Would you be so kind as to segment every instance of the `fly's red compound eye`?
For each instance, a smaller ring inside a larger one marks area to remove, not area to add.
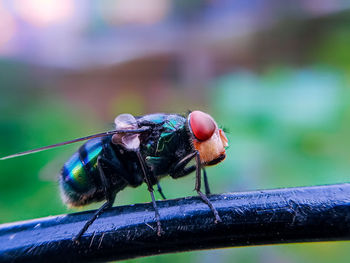
[[[213,119],[207,114],[203,112],[199,111],[193,111],[192,113],[191,111],[189,123],[194,136],[200,141],[204,141],[208,139],[212,136],[216,129],[216,125]]]

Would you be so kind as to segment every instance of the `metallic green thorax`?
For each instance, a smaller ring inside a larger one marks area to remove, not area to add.
[[[147,121],[159,125],[147,139],[143,145],[141,143],[141,150],[142,154],[145,158],[147,164],[155,175],[166,175],[171,167],[179,157],[185,155],[191,147],[185,125],[186,125],[186,118],[182,116],[174,114],[152,114],[150,115],[146,115],[137,121]]]

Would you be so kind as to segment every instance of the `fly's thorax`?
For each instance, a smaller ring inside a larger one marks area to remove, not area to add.
[[[226,156],[226,151],[225,149],[228,145],[228,141],[226,136],[223,130],[218,128],[218,126],[214,120],[211,116],[203,112],[199,111],[194,111],[189,114],[187,124],[193,146],[195,150],[199,152],[201,163],[204,165],[214,165],[224,160]]]
[[[138,119],[139,123],[139,126],[145,125],[149,125],[151,128],[150,132],[140,136],[141,140],[140,149],[147,165],[155,176],[160,176],[168,174],[172,166],[192,151],[192,147],[189,141],[186,126],[186,118],[180,115],[174,114],[162,114],[152,114],[143,116]]]
[[[147,156],[159,157],[166,156],[174,155],[175,151],[180,147],[182,147],[182,141],[186,140],[183,135],[188,136],[182,131],[185,131],[185,125],[186,119],[182,116],[174,114],[153,114],[144,116],[140,119],[140,123],[147,123],[147,125],[153,125],[150,133],[145,134],[145,136],[141,136],[141,141],[142,141],[140,146],[143,152]]]

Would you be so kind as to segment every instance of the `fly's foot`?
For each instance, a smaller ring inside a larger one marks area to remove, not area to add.
[[[80,243],[79,238],[81,237],[76,236],[72,238],[73,243],[77,244],[75,245],[80,245]]]
[[[157,236],[159,236],[159,238],[162,234],[166,233],[162,230],[160,222],[158,220],[157,222]]]
[[[75,244],[79,245],[80,243],[80,239],[85,232],[87,228],[85,227],[86,225],[84,227],[84,228],[81,229],[79,233],[72,238],[72,240]]]
[[[215,217],[215,224],[222,222],[222,220],[219,215],[217,211],[210,201],[207,197],[207,196],[202,193],[201,191],[197,191],[198,194],[201,198],[203,202],[207,204],[213,213]]]
[[[162,229],[160,220],[160,216],[158,210],[158,208],[155,212],[156,219],[157,225],[157,236],[159,236],[160,237],[163,233],[164,235],[164,231]]]
[[[219,215],[215,215],[215,219],[214,223],[217,224],[222,222],[222,220]]]

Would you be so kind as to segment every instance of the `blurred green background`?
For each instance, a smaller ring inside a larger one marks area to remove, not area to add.
[[[343,1],[315,1],[311,0],[221,1],[122,0],[116,1],[30,0],[4,1],[0,2],[0,156],[6,155],[111,129],[114,117],[125,112],[137,115],[158,112],[186,113],[190,109],[199,109],[209,113],[226,129],[230,144],[225,162],[208,169],[212,192],[217,193],[287,187],[340,183],[348,181],[350,168],[350,76],[350,5]],[[67,209],[60,199],[57,184],[59,169],[79,145],[71,145],[48,151],[0,162],[0,223],[22,220],[77,211]],[[134,260],[128,262],[214,262],[325,262],[348,262],[350,242],[325,242],[321,243],[236,248],[165,255]],[[194,175],[178,180],[164,178],[161,183],[167,198],[173,198],[194,195]],[[150,201],[146,187],[135,189],[127,189],[117,195],[116,205]],[[98,203],[85,209],[97,208]]]

